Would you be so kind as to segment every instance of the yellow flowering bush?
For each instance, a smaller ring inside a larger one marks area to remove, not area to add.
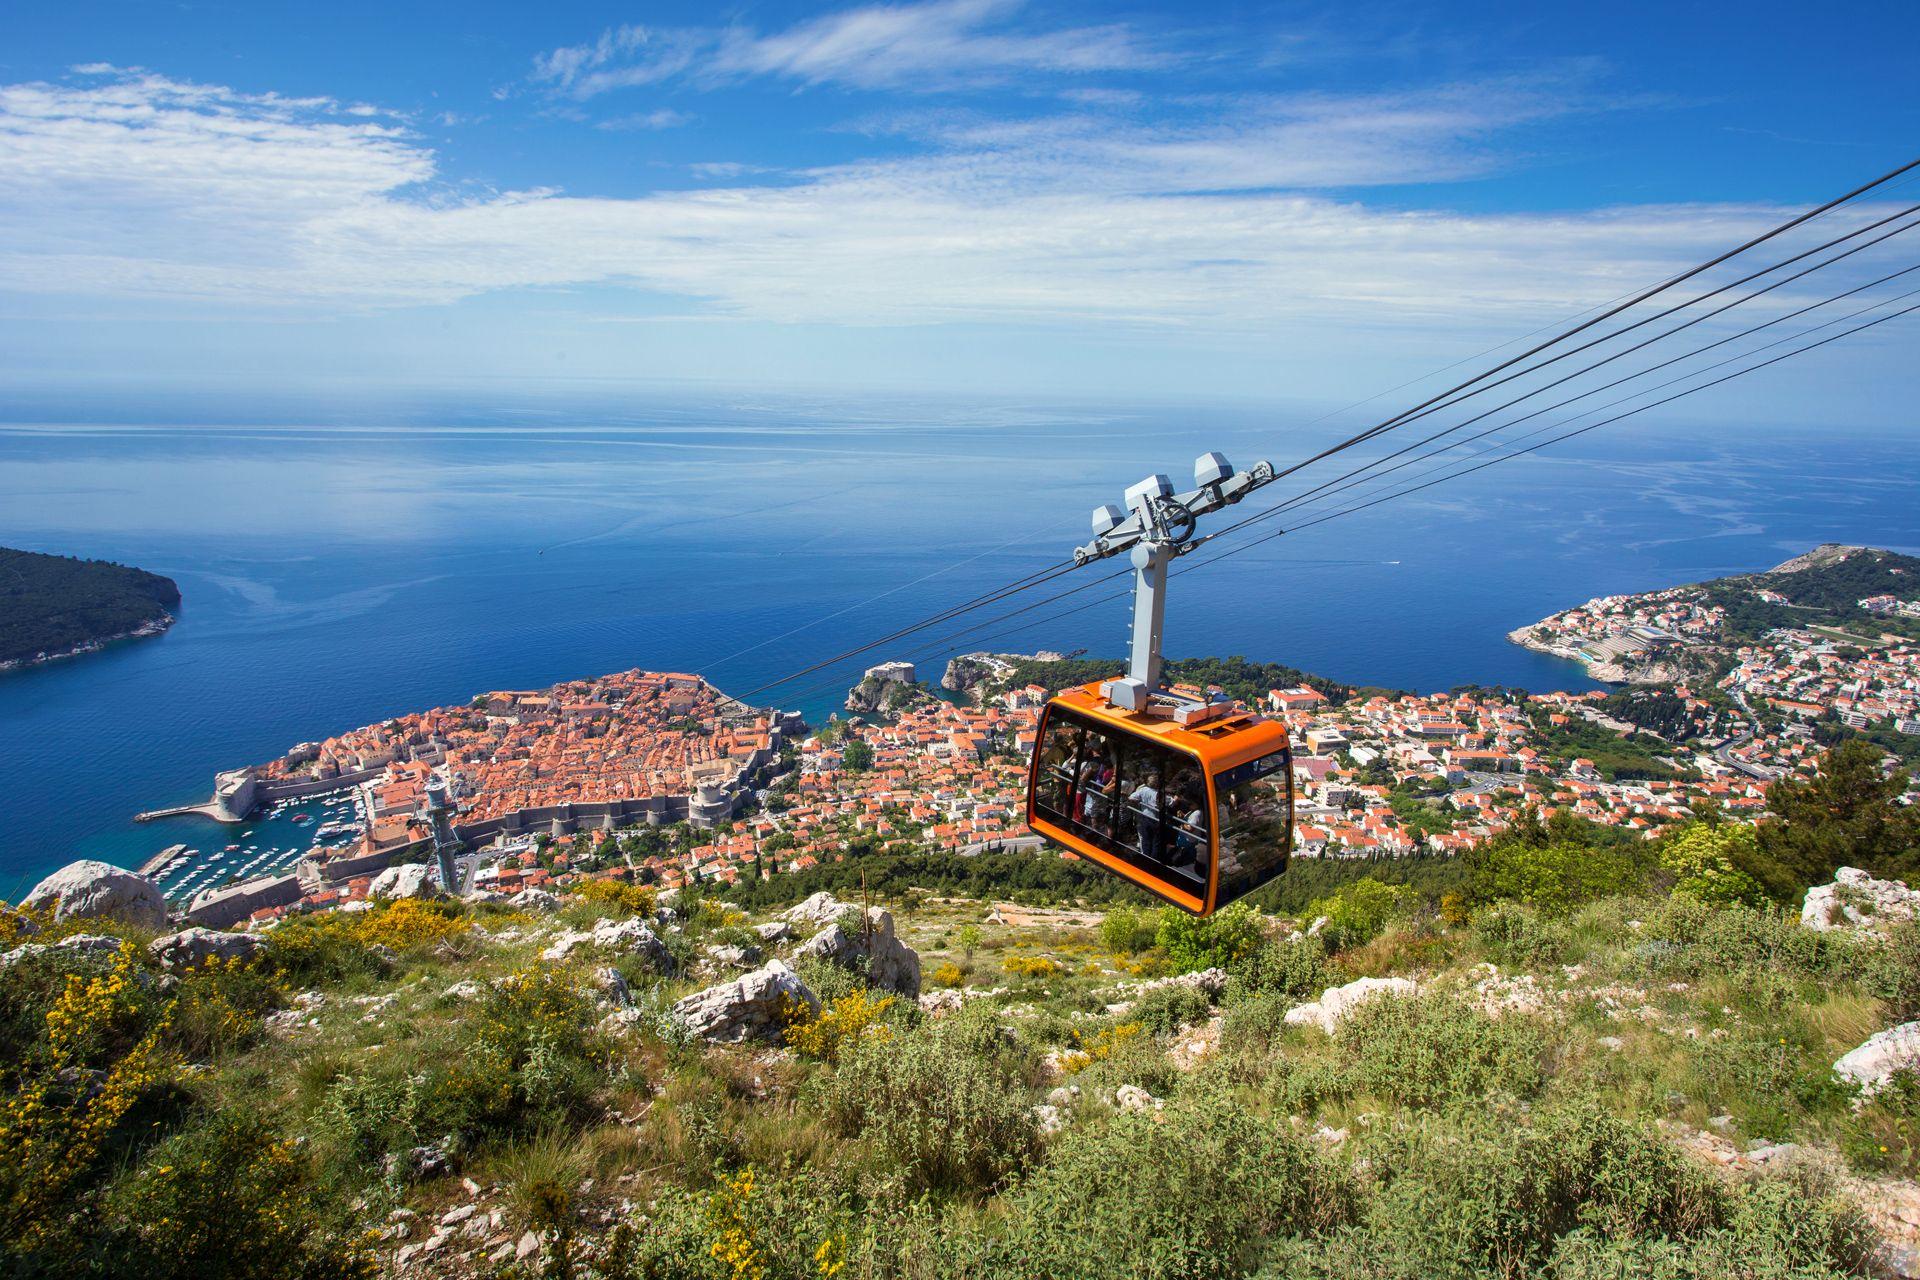
[[[789,997],[783,998],[782,1009],[785,1041],[803,1056],[830,1062],[837,1061],[850,1046],[866,1038],[885,1039],[892,1032],[881,1020],[894,1002],[894,996],[874,997],[869,990],[862,988],[835,1000],[814,1017],[807,1006]]]
[[[365,943],[383,945],[398,951],[426,949],[465,933],[469,926],[454,907],[418,898],[403,898],[392,901],[382,908],[346,917]]]
[[[1022,956],[1009,956],[1002,960],[1003,971],[1010,975],[1023,977],[1044,978],[1054,977],[1064,972],[1064,967],[1057,961],[1048,957]]]
[[[933,985],[945,987],[959,987],[965,983],[965,973],[958,964],[948,960],[935,967],[930,976]]]
[[[135,948],[123,943],[110,968],[101,974],[67,976],[63,989],[44,1015],[44,1038],[36,1045],[31,1068],[0,1108],[0,1148],[7,1156],[0,1172],[0,1211],[12,1229],[10,1245],[30,1249],[43,1241],[73,1209],[74,1193],[92,1178],[106,1142],[132,1110],[165,1077],[157,1049],[167,1021],[141,982]]]
[[[613,879],[589,879],[573,887],[573,897],[586,902],[605,904],[632,915],[649,915],[655,907],[655,892],[651,888]]]
[[[700,925],[711,928],[727,928],[744,926],[750,917],[738,909],[714,900],[706,899],[697,903],[694,918]]]
[[[269,933],[268,962],[273,971],[290,980],[308,983],[340,982],[355,976],[379,976],[389,965],[377,947],[400,953],[422,952],[467,933],[469,924],[455,905],[408,898],[356,912],[335,911],[299,917],[284,922]]]
[[[1138,1022],[1126,1022],[1104,1029],[1089,1039],[1084,1039],[1078,1030],[1071,1032],[1071,1039],[1076,1047],[1061,1054],[1056,1061],[1064,1074],[1074,1074],[1085,1069],[1095,1063],[1110,1058],[1120,1048],[1143,1034],[1143,1025]]]
[[[167,1045],[187,1058],[200,1059],[246,1047],[258,1041],[263,1033],[262,1018],[283,1003],[285,987],[260,965],[247,963],[238,958],[208,957],[204,962],[181,975],[167,1037]]]
[[[44,931],[47,925],[51,923],[49,914],[45,912],[36,912],[14,906],[0,899],[0,947],[9,948],[32,939]]]
[[[764,1280],[765,1264],[760,1251],[750,1232],[747,1219],[754,1191],[754,1170],[749,1167],[737,1175],[723,1178],[711,1201],[710,1214],[714,1237],[709,1249],[710,1256],[722,1266],[733,1280]]]

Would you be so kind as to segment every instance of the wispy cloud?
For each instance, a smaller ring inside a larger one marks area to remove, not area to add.
[[[71,295],[195,297],[249,307],[330,311],[447,302],[493,290],[609,285],[684,299],[705,313],[795,323],[898,325],[948,321],[1178,326],[1247,336],[1290,325],[1450,326],[1600,300],[1737,236],[1767,212],[1743,207],[1631,208],[1578,213],[1500,215],[1372,206],[1322,189],[1482,172],[1502,123],[1556,108],[1536,85],[1457,86],[1417,95],[1240,101],[1211,121],[1167,128],[1080,114],[1014,122],[945,118],[914,121],[922,147],[900,158],[819,169],[756,185],[744,168],[708,166],[705,187],[625,198],[582,198],[547,189],[482,193],[439,184],[429,143],[389,118],[359,118],[328,98],[289,99],[133,72],[108,72],[69,82],[0,87],[0,290]]]
[[[1147,46],[1127,25],[1115,24],[1050,29],[1019,25],[1020,0],[929,0],[919,4],[872,5],[824,15],[769,34],[741,26],[705,28],[652,28],[630,25],[607,29],[596,41],[557,49],[535,58],[533,79],[571,97],[586,98],[620,88],[682,80],[704,88],[760,76],[802,84],[929,91],[1001,83],[1016,75],[1133,71],[1167,64],[1170,55]]]
[[[624,115],[609,118],[596,122],[595,127],[607,131],[657,131],[681,127],[690,123],[696,118],[691,114],[668,108],[662,108],[649,112]]]

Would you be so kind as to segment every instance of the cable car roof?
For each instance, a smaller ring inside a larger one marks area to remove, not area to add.
[[[1101,693],[1101,681],[1063,690],[1052,703],[1138,736],[1148,736],[1199,757],[1211,774],[1272,754],[1288,745],[1286,725],[1243,708],[1193,726],[1183,726],[1150,708],[1140,712],[1127,712],[1113,706]]]

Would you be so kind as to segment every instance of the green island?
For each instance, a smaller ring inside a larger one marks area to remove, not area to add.
[[[168,577],[106,561],[81,559],[0,547],[0,669],[88,652],[116,639],[156,634],[170,625],[181,598],[177,585]]]

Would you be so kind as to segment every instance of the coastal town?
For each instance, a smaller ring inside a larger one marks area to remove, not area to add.
[[[265,920],[365,899],[378,876],[395,866],[422,862],[466,893],[505,894],[603,876],[673,887],[762,877],[874,853],[1043,848],[1024,823],[1024,787],[1040,711],[1072,666],[1057,656],[969,654],[952,660],[938,689],[901,661],[870,667],[848,697],[849,714],[809,728],[797,714],[741,705],[695,674],[632,671],[535,690],[503,690],[297,746],[277,760],[221,776],[243,810],[321,794],[352,805],[290,869],[202,888],[187,905],[190,917],[213,925]],[[1513,639],[1627,679],[1624,690],[1573,693],[1472,689],[1426,695],[1292,686],[1262,690],[1253,709],[1286,723],[1292,748],[1297,857],[1382,858],[1459,854],[1531,814],[1566,813],[1633,838],[1651,838],[1709,807],[1732,821],[1756,819],[1773,779],[1812,772],[1836,732],[1870,731],[1920,746],[1920,641],[1812,624],[1742,633],[1719,583],[1592,600],[1516,632]],[[1909,600],[1862,598],[1867,617],[1897,615]],[[1741,586],[1769,609],[1792,607],[1774,586]]]

